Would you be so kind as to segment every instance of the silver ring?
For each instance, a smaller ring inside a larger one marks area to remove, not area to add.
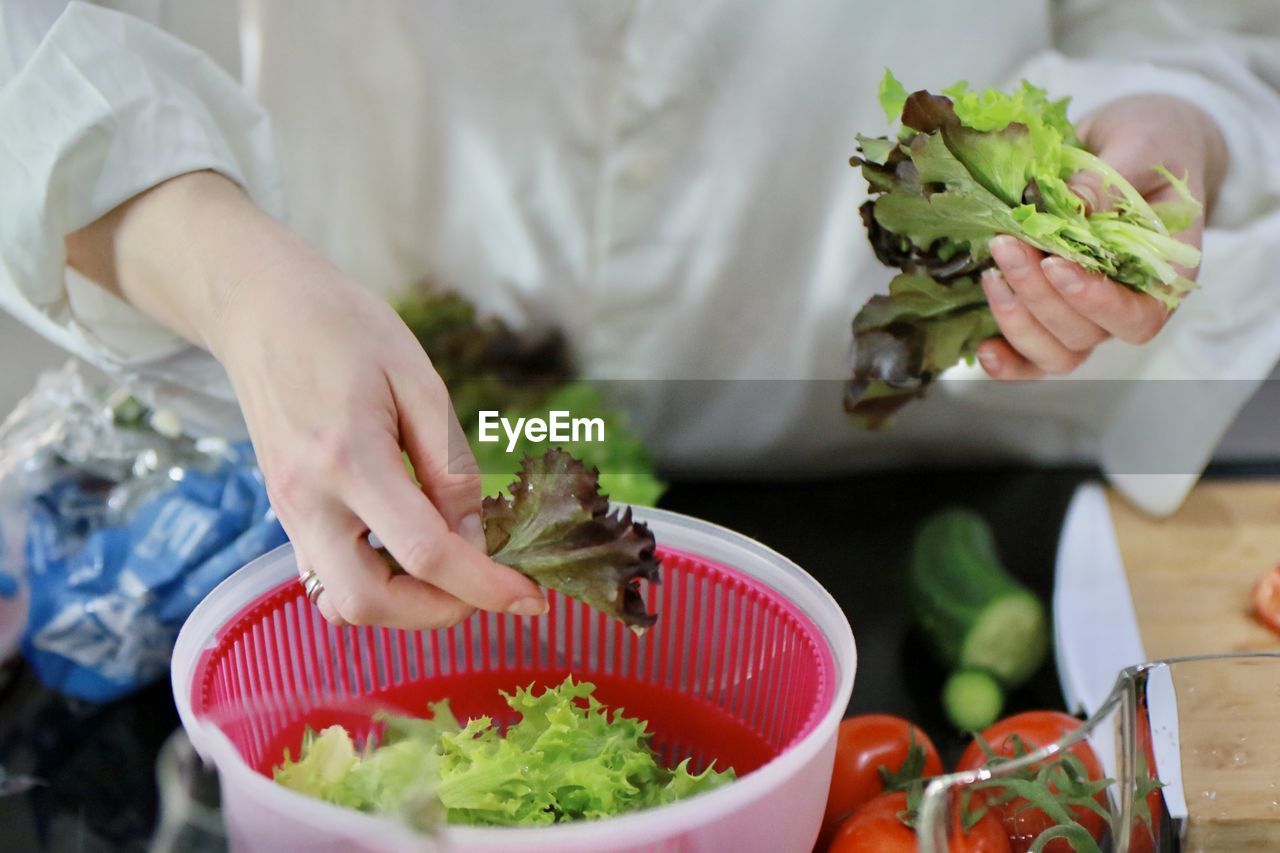
[[[312,568],[307,570],[301,575],[300,580],[307,598],[310,603],[314,605],[319,596],[324,590],[323,584]]]

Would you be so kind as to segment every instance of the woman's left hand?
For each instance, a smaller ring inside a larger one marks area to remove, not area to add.
[[[986,373],[1001,380],[1023,380],[1070,373],[1081,364],[1098,344],[1113,337],[1132,344],[1143,344],[1158,334],[1170,314],[1159,301],[1100,275],[1089,273],[1073,262],[1047,255],[1009,235],[992,239],[990,249],[997,266],[983,275],[982,284],[1003,336],[985,341],[976,350]],[[1112,101],[1082,121],[1077,130],[1087,147],[1119,172],[1151,203],[1178,199],[1175,190],[1152,166],[1163,165],[1175,175],[1186,175],[1190,191],[1209,209],[1226,170],[1227,146],[1215,122],[1199,108],[1180,98],[1162,95],[1138,95]],[[1098,175],[1081,172],[1069,182],[1092,210],[1105,203]],[[1202,242],[1204,216],[1177,237],[1199,248]],[[1181,270],[1193,279],[1197,270]]]

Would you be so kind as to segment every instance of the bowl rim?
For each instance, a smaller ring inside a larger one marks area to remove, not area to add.
[[[830,593],[793,561],[755,540],[724,527],[672,511],[632,506],[636,519],[649,525],[662,546],[682,550],[733,568],[776,590],[808,617],[826,641],[838,676],[831,702],[806,735],[763,766],[729,785],[679,802],[601,820],[537,827],[445,827],[440,836],[460,846],[511,844],[533,829],[540,841],[579,844],[626,837],[631,845],[668,837],[693,826],[715,823],[738,810],[742,804],[768,796],[780,780],[786,779],[815,758],[833,737],[851,696],[856,668],[856,648],[849,620]],[[363,813],[327,803],[280,786],[250,767],[217,725],[195,718],[191,703],[193,681],[202,652],[216,644],[219,629],[249,601],[296,574],[292,545],[287,543],[255,559],[226,579],[198,604],[180,631],[172,656],[171,681],[179,716],[197,753],[214,764],[225,784],[241,787],[239,793],[256,798],[270,796],[313,828],[333,832],[336,836],[377,838],[379,844],[423,845],[425,837],[392,818]]]

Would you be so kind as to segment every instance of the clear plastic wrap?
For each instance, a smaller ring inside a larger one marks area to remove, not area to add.
[[[269,504],[261,476],[248,443],[186,436],[173,414],[146,408],[121,387],[89,377],[78,363],[44,374],[0,427],[0,659],[13,651],[17,635],[28,663],[46,686],[86,699],[105,702],[164,676],[177,631],[196,603],[233,570],[286,540]]]

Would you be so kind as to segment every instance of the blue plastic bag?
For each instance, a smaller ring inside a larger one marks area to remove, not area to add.
[[[99,528],[83,536],[78,519],[58,513],[57,505],[79,489],[75,484],[64,484],[32,501],[26,550],[30,605],[22,651],[42,683],[79,698],[100,701],[113,699],[165,676],[178,630],[197,603],[234,570],[286,540],[282,529],[271,511],[257,467],[229,462],[213,475],[191,470],[170,489],[152,496],[125,525]]]
[[[233,571],[287,539],[269,504],[263,480],[249,445],[165,435],[146,425],[147,410],[130,399],[127,420],[110,401],[120,396],[88,384],[73,367],[44,377],[34,393],[0,429],[0,512],[8,513],[0,527],[12,539],[16,528],[23,531],[21,554],[0,544],[0,597],[12,597],[24,588],[30,603],[20,648],[36,676],[48,687],[89,701],[109,701],[165,677],[177,631],[198,602]]]

